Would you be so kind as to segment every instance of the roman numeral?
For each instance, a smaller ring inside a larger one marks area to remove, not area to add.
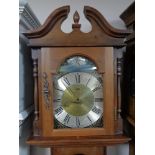
[[[97,87],[92,90],[94,92],[100,89],[101,89],[101,87]]]
[[[76,74],[75,75],[76,83],[80,83],[80,74],[78,73]]]
[[[60,107],[56,109],[55,112],[58,116],[59,115],[62,113],[63,109],[64,108]]]
[[[76,117],[76,126],[79,127],[80,126],[80,122],[79,117]]]
[[[89,78],[86,84],[86,86],[87,86],[91,78]]]
[[[92,110],[94,113],[98,114],[102,111],[96,107],[93,107]]]
[[[88,120],[92,123],[92,121],[89,116],[87,116]]]
[[[102,85],[102,81],[103,82],[101,77],[98,77],[97,79]]]
[[[69,114],[67,114],[64,119],[64,123],[66,124],[67,122],[67,125],[71,117]]]
[[[67,77],[63,77],[63,79],[68,86],[70,85],[70,83]]]
[[[64,91],[58,88],[54,88],[59,91]]]
[[[60,99],[54,99],[54,102],[60,102],[62,100]]]
[[[94,102],[102,102],[103,100],[103,98],[96,98],[95,97]]]
[[[58,84],[54,83],[54,86],[55,90],[60,91],[64,92],[63,91],[63,90],[59,88],[58,89]]]

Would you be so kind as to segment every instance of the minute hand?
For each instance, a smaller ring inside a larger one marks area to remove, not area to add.
[[[75,95],[70,87],[67,87],[64,85],[66,88],[66,89],[73,98],[77,98],[77,96]]]

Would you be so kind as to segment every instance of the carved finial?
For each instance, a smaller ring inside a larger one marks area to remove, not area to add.
[[[81,24],[79,24],[80,17],[78,12],[76,11],[73,16],[74,24],[71,26],[74,28],[80,28],[81,26]]]
[[[79,13],[76,11],[74,14],[73,19],[75,24],[78,24],[80,19]]]

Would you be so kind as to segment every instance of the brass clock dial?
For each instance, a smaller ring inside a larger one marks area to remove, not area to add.
[[[103,118],[103,86],[102,81],[99,75],[100,74],[94,74],[90,72],[77,72],[73,72],[67,73],[57,77],[54,82],[54,116],[56,121],[66,127],[73,128],[83,128],[91,126],[97,122],[102,116]],[[70,59],[69,64],[75,64],[79,67],[86,65],[87,64],[89,67],[88,63],[83,62],[81,57],[78,56],[78,57]],[[63,69],[67,66],[62,66],[64,67]],[[85,60],[84,57],[83,60]]]

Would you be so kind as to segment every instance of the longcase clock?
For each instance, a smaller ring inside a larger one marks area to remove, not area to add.
[[[28,139],[27,144],[45,147],[51,147],[52,154],[69,155],[81,154],[86,155],[90,154],[97,155],[106,154],[106,146],[128,142],[129,138],[123,135],[123,128],[121,114],[121,80],[122,58],[118,57],[123,49],[126,45],[124,42],[127,36],[131,32],[124,30],[120,30],[113,28],[99,12],[93,8],[86,6],[84,8],[84,15],[92,25],[92,31],[87,33],[80,32],[79,15],[76,11],[73,17],[74,21],[72,25],[73,30],[70,34],[62,32],[61,27],[62,22],[67,18],[70,7],[67,5],[56,10],[50,15],[42,26],[34,31],[30,31],[23,34],[28,38],[29,42],[28,44],[32,50],[32,56],[34,68],[34,101],[35,107],[33,127],[33,136]]]

